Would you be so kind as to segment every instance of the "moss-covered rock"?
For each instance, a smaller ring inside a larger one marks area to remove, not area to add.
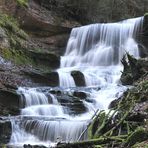
[[[23,39],[25,39],[29,36],[21,29],[20,28],[20,27],[17,21],[17,20],[10,16],[2,12],[0,12],[0,26],[4,28],[6,29],[4,30],[6,30],[8,35],[14,34],[19,37]]]
[[[28,35],[21,29],[20,28],[19,23],[12,17],[2,13],[1,11],[0,13],[0,34],[1,38],[0,42],[1,42],[0,48],[1,46],[0,52],[1,54],[4,58],[13,62],[16,64],[21,65],[31,65],[35,67],[37,67],[41,69],[44,69],[48,67],[54,68],[58,68],[60,64],[60,58],[54,54],[48,52],[41,49],[39,50],[41,51],[37,51],[35,47],[30,47],[31,49],[28,48],[28,45],[32,44],[30,43]]]
[[[1,12],[0,13],[0,19],[1,37],[1,41],[2,43],[0,47],[0,52],[3,57],[16,63],[17,64],[25,63],[27,64],[29,60],[28,59],[25,55],[22,49],[24,48],[24,44],[28,36],[22,29],[20,29],[18,22],[12,17],[5,14]]]
[[[135,61],[139,64],[140,64],[140,68],[139,70],[143,72],[139,77],[139,78],[133,81],[134,86],[126,91],[121,98],[118,99],[114,101],[111,106],[114,111],[112,111],[108,113],[101,111],[97,114],[93,121],[89,124],[88,129],[88,136],[90,140],[92,141],[88,143],[92,146],[100,146],[109,148],[112,147],[131,147],[137,143],[139,143],[148,139],[148,129],[147,125],[148,121],[148,82],[147,67],[148,61],[145,59],[140,59]],[[97,138],[99,143],[99,139],[104,138],[108,139],[112,139],[112,141],[109,140],[104,143],[106,141],[104,140],[98,145],[95,138]],[[124,70],[128,70],[128,64],[127,67],[125,66]],[[85,142],[87,143],[83,142],[83,145],[87,144],[88,141]],[[77,145],[79,145],[78,142]],[[132,77],[133,79],[133,74]]]
[[[147,58],[139,60],[136,59],[132,56],[127,53],[127,55],[126,53],[127,57],[128,61],[127,61],[125,56],[123,57],[122,62],[122,63],[124,67],[124,71],[122,73],[121,77],[121,81],[123,85],[129,85],[134,84],[132,83],[139,79],[142,75],[146,74],[148,69],[147,70],[148,62]]]
[[[28,0],[17,0],[18,5],[25,7],[28,7]]]

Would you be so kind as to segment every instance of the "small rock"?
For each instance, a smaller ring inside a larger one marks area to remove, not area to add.
[[[85,78],[82,72],[78,71],[73,71],[72,70],[71,75],[73,78],[75,82],[76,86],[81,86],[79,87],[83,86],[86,86],[85,79]]]
[[[74,96],[79,98],[82,99],[86,99],[87,98],[87,94],[85,92],[81,92],[75,91],[73,94]]]

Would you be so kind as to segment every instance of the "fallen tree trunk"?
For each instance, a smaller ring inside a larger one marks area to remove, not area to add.
[[[113,136],[111,137],[101,137],[97,139],[95,139],[84,141],[77,142],[71,143],[59,143],[57,144],[57,148],[76,148],[89,147],[95,145],[101,145],[111,142],[115,141],[116,142],[121,142],[123,141],[122,137],[118,136]]]

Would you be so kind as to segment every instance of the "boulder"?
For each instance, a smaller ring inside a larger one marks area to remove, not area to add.
[[[78,71],[73,71],[72,70],[71,75],[73,78],[75,82],[76,86],[82,87],[80,86],[86,86],[85,82],[85,78],[82,72]]]
[[[61,105],[62,105],[68,109],[68,112],[73,115],[76,115],[84,113],[88,110],[87,109],[83,102],[84,101],[82,101],[78,98],[72,96],[66,95],[68,94],[64,94],[60,96],[57,96],[57,98]]]
[[[86,99],[87,98],[87,94],[85,92],[79,91],[74,91],[73,96],[77,97],[81,99]]]
[[[53,88],[55,89],[49,90],[49,93],[55,95],[58,100],[58,101],[61,105],[65,107],[66,111],[68,108],[68,112],[71,114],[73,114],[77,115],[83,113],[84,113],[88,110],[87,109],[82,100],[80,99],[85,99],[86,95],[85,97],[85,92],[81,92],[75,91],[74,94],[71,92],[63,90],[58,88]]]
[[[59,96],[61,96],[63,92],[61,90],[57,90],[53,89],[55,90],[50,90],[49,93]]]
[[[48,80],[49,86],[53,87],[58,86],[59,86],[59,77],[58,72],[51,72],[47,73],[44,73],[44,75]]]

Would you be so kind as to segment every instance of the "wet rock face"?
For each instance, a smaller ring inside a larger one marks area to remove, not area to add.
[[[139,47],[141,55],[141,57],[145,57],[148,56],[148,41],[147,43],[148,37],[148,14],[145,14],[143,24],[143,31],[141,37],[141,41],[143,46],[141,47],[140,45]]]
[[[77,115],[80,114],[85,113],[87,109],[83,102],[80,98],[77,98],[73,96],[66,94],[62,94],[58,96],[57,97],[57,98],[61,105],[65,107],[67,110],[68,108],[69,113],[73,115]]]
[[[83,86],[86,86],[85,82],[85,78],[82,72],[78,71],[73,71],[72,70],[71,75],[73,78],[75,82],[76,86],[81,86],[79,87]]]
[[[144,19],[143,26],[143,30],[144,36],[147,36],[148,38],[148,14],[145,14]]]
[[[58,73],[54,72],[51,72],[51,71],[47,69],[47,70],[34,69],[32,66],[28,66],[22,65],[19,66],[7,61],[0,58],[1,62],[3,61],[4,62],[0,64],[0,89],[7,90],[12,90],[14,91],[18,89],[18,87],[29,87],[46,86],[58,86],[59,84],[59,78]]]
[[[88,110],[87,109],[82,100],[85,100],[83,99],[88,100],[86,99],[87,97],[87,93],[86,93],[82,91],[74,90],[68,91],[68,92],[58,88],[56,89],[50,90],[49,93],[53,95],[57,98],[59,103],[67,109],[68,109],[69,113],[73,115],[77,115],[83,113],[84,113]]]
[[[19,104],[20,96],[14,91],[7,90],[1,89],[0,92],[0,115],[18,115],[19,113]]]
[[[80,24],[76,21],[71,19],[71,20],[65,18],[61,16],[59,18],[59,16],[55,11],[54,13],[51,11],[45,8],[43,4],[40,5],[40,4],[35,1],[37,0],[31,0],[33,1],[29,1],[29,8],[31,9],[23,9],[24,10],[23,13],[20,14],[19,11],[23,12],[22,11],[22,7],[21,9],[20,7],[21,10],[20,10],[17,8],[16,7],[17,11],[18,9],[17,15],[20,20],[20,22],[23,28],[32,32],[33,33],[37,34],[40,36],[51,36],[59,34],[68,33],[69,33],[74,26],[79,26]]]
[[[31,144],[28,145],[26,144],[22,147],[27,148],[48,148],[42,145],[29,145]]]
[[[44,85],[48,86],[55,87],[59,85],[59,76],[57,72],[53,72],[45,73],[44,72],[42,73],[38,71],[24,71],[24,73],[30,77],[34,82],[40,84],[40,85]]]
[[[11,127],[11,122],[9,121],[5,121],[1,119],[0,120],[0,144],[7,144],[10,140],[12,130]]]
[[[58,55],[63,55],[65,51],[66,46],[69,36],[69,32],[68,34],[66,33],[62,34],[60,34],[52,36],[48,36],[40,37],[37,35],[32,36],[30,40],[30,44],[26,46],[28,46],[28,48],[34,47],[33,48],[39,49],[37,50],[43,51],[41,50],[50,51],[52,53],[56,53]]]
[[[37,63],[39,64],[37,65],[42,65],[53,68],[54,69],[59,67],[60,65],[60,57],[54,54],[45,52],[38,52],[31,50],[33,51],[29,51],[28,53],[28,57],[29,55],[31,59],[32,57],[36,64]]]
[[[81,26],[78,22],[73,19],[66,19],[60,16],[60,17],[56,14],[40,5],[37,1],[34,0],[28,1],[28,7],[24,7],[20,5],[15,1],[17,0],[11,0],[8,2],[7,0],[3,0],[2,6],[2,10],[7,13],[7,14],[12,15],[19,21],[21,28],[22,28],[29,33],[29,37],[27,42],[25,43],[26,49],[37,49],[53,52],[57,54],[63,54],[63,50],[65,49],[67,43],[68,37],[72,28],[76,26]]]
[[[79,91],[75,91],[73,94],[73,96],[77,97],[81,99],[86,99],[87,97],[87,93],[85,92]]]
[[[99,0],[101,1],[95,0],[74,0],[76,1],[70,0],[60,0],[62,1],[56,0],[51,1],[53,0],[48,1],[42,0],[33,0],[36,2],[40,5],[42,5],[47,9],[52,10],[56,12],[62,14],[60,15],[65,15],[65,17],[72,17],[84,24],[100,22],[108,22],[120,20],[137,16],[141,16],[146,12],[148,11],[148,1],[146,0],[140,0],[142,1],[136,0],[124,0],[124,2],[121,0],[116,1],[114,0]]]

